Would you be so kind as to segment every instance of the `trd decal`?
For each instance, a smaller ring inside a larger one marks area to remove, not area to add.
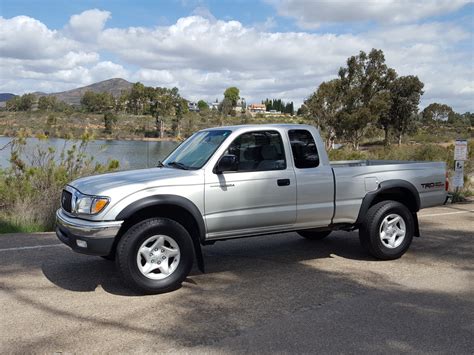
[[[445,183],[443,182],[431,182],[429,183],[422,183],[421,186],[425,189],[433,188],[438,187],[444,187]]]

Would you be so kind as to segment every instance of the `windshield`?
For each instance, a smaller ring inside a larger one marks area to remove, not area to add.
[[[231,131],[227,130],[213,130],[209,131],[205,131],[197,132],[185,141],[168,156],[163,163],[166,166],[181,169],[193,169],[191,170],[199,169],[206,163],[225,139],[230,135]]]

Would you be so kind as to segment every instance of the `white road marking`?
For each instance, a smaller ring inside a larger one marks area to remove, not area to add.
[[[63,244],[52,244],[48,245],[42,245],[32,246],[18,247],[10,248],[0,249],[0,252],[13,251],[26,250],[35,249],[48,248],[53,247],[66,246]]]
[[[473,213],[474,211],[474,210],[466,210],[466,211],[448,212],[444,213],[428,214],[421,214],[417,215],[420,217],[432,217],[436,216],[451,215],[456,214]]]

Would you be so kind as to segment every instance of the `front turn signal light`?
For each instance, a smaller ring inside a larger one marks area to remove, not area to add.
[[[109,200],[105,198],[95,198],[92,204],[91,209],[91,214],[96,214],[102,211],[105,207],[108,204]]]

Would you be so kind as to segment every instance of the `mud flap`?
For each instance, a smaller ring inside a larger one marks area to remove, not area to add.
[[[414,228],[415,228],[414,232],[414,236],[416,237],[420,237],[421,235],[420,236],[419,224],[417,214],[418,213],[414,212],[411,214],[413,215],[414,223]]]
[[[204,259],[203,256],[200,242],[196,239],[198,238],[192,238],[193,240],[194,247],[196,259],[198,267],[199,270],[203,273],[205,273]]]

